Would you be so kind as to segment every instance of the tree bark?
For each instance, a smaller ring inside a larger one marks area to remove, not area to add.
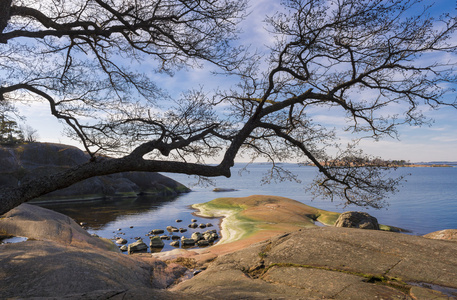
[[[0,34],[4,32],[3,31],[6,27],[10,18],[10,11],[12,0],[0,0]]]
[[[130,171],[158,172],[179,173],[212,177],[217,176],[223,176],[230,177],[230,169],[222,165],[214,166],[168,161],[157,161],[127,156],[127,157],[116,159],[105,159],[86,163],[72,168],[63,172],[31,180],[21,184],[21,186],[14,188],[5,188],[0,190],[0,197],[2,204],[0,208],[0,216],[17,206],[23,203],[56,190],[70,186],[75,183],[92,177]]]

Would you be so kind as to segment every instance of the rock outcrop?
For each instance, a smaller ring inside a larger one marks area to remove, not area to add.
[[[367,213],[363,212],[348,211],[341,214],[336,221],[334,225],[336,227],[346,227],[353,228],[368,229],[379,230],[380,228],[377,219]]]
[[[424,237],[432,239],[436,239],[453,241],[457,242],[457,229],[444,229],[446,230],[442,230],[434,232],[424,235]]]
[[[12,147],[0,146],[0,186],[16,186],[28,179],[53,173],[60,172],[89,161],[89,156],[76,147],[58,144],[46,143],[29,143]],[[122,173],[91,178],[61,190],[50,193],[35,199],[39,201],[56,200],[69,200],[92,199],[110,197],[133,197],[139,194],[164,195],[171,195],[189,191],[185,186],[169,178],[157,173],[141,172],[125,172]]]
[[[110,251],[106,244],[94,241],[101,240],[86,233],[76,223],[57,213],[23,203],[0,218],[0,231],[7,234],[11,232],[32,238],[25,242],[0,245],[0,295],[5,298],[76,299],[409,299],[455,299],[457,295],[457,256],[457,243],[377,230],[363,230],[351,228],[321,227],[309,227],[263,240],[239,250],[227,244],[201,249],[197,251],[178,249],[153,256],[146,254],[128,256]],[[225,256],[218,251],[225,246]],[[15,229],[11,224],[18,224]]]
[[[171,285],[188,271],[185,267],[175,263],[165,263],[149,257],[129,256],[119,253],[116,246],[110,241],[91,236],[75,222],[66,216],[56,212],[28,204],[22,204],[0,217],[0,235],[17,235],[28,237],[28,241],[11,244],[0,244],[0,299],[14,298],[65,299],[198,299],[189,293],[171,292],[164,289]]]
[[[215,299],[457,299],[457,282],[454,277],[457,272],[457,243],[428,239],[421,237],[383,231],[365,230],[351,228],[315,227],[281,235],[253,245],[238,251],[217,257],[206,269],[191,279],[174,286],[171,290],[211,297]]]

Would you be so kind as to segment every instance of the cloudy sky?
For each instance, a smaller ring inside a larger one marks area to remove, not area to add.
[[[406,160],[413,162],[442,161],[457,161],[457,109],[443,108],[436,111],[423,111],[435,121],[431,126],[424,126],[420,127],[408,126],[401,127],[399,131],[399,139],[386,139],[376,142],[369,140],[362,141],[360,145],[366,153],[386,159]],[[48,107],[43,103],[34,103],[27,107],[21,107],[22,111],[27,118],[27,124],[38,130],[39,141],[46,142],[56,142],[77,145],[62,134],[62,125],[50,117]],[[244,32],[241,37],[241,43],[264,46],[270,42],[271,38],[264,29],[263,19],[266,14],[270,14],[278,9],[278,0],[273,0],[251,1],[251,16],[242,24]],[[223,80],[216,78],[205,69],[186,72],[180,72],[171,78],[165,77],[159,79],[163,87],[173,92],[177,92],[176,86],[183,90],[204,84],[205,88],[212,89],[219,86]],[[313,119],[331,127],[341,126],[342,119],[334,118],[323,112],[314,116]],[[453,13],[457,13],[457,0],[435,0],[435,6],[437,10],[444,10]],[[351,136],[347,134],[342,137],[341,142],[349,141]]]

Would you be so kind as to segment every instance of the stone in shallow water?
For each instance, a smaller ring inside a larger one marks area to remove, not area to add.
[[[127,240],[119,237],[117,238],[116,239],[115,243],[118,244],[126,244],[127,242]]]
[[[205,240],[200,240],[197,242],[198,246],[202,247],[207,246],[209,246],[210,242],[209,244],[209,241]]]
[[[157,236],[152,236],[154,237],[150,237],[150,247],[153,248],[160,248],[164,247],[164,243],[161,238]]]
[[[196,241],[198,241],[202,239],[203,238],[201,233],[199,232],[194,232],[193,234],[192,232],[191,239],[192,239]]]
[[[189,239],[187,238],[183,237],[182,236],[181,241],[182,246],[191,246],[195,245],[195,242],[197,242],[193,239]]]
[[[144,240],[140,239],[133,243],[128,245],[128,253],[131,254],[135,252],[138,252],[147,251],[148,247],[143,241]]]

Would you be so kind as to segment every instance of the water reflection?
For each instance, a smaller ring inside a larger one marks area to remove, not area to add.
[[[59,212],[70,217],[79,223],[85,223],[87,227],[93,230],[101,229],[108,224],[114,222],[119,218],[124,218],[130,215],[138,215],[146,212],[155,211],[165,204],[175,200],[177,196],[162,197],[148,196],[140,196],[136,198],[125,198],[105,199],[89,201],[58,203],[50,203],[38,204],[39,206]]]
[[[160,249],[148,248],[148,252],[168,251],[176,248],[170,245],[173,236],[190,238],[193,232],[203,232],[211,229],[215,229],[219,232],[219,219],[215,219],[196,217],[186,197],[181,196],[165,197],[140,196],[136,198],[124,198],[77,202],[39,204],[39,206],[53,210],[69,216],[77,222],[82,223],[89,233],[94,234],[116,241],[117,238],[121,238],[126,239],[128,244],[132,243],[141,238],[149,246],[149,238],[152,234],[151,231],[155,229],[160,229],[164,230],[164,234],[157,234],[168,236],[169,240],[164,240],[165,246]],[[211,224],[210,228],[189,228],[188,225],[192,223],[192,219],[197,219],[199,224]],[[166,230],[167,226],[173,226],[184,229],[180,232],[172,232]],[[198,246],[194,246],[190,248],[195,248]]]

